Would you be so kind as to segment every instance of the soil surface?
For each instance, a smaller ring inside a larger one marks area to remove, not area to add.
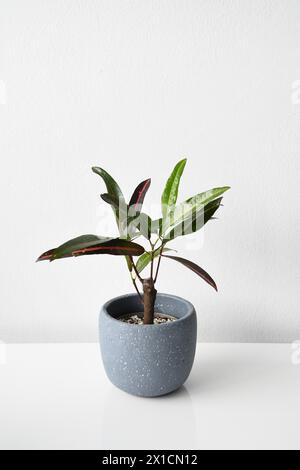
[[[127,314],[120,317],[119,318],[120,321],[130,324],[142,325],[143,323],[143,313],[136,313],[134,314]],[[159,313],[155,313],[154,322],[154,324],[160,324],[172,322],[177,320],[176,318],[170,315],[164,315]]]

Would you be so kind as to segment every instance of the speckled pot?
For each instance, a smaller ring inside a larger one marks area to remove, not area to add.
[[[173,322],[157,325],[135,325],[122,322],[118,320],[119,316],[129,313],[137,313],[141,311],[141,304],[137,295],[132,294],[119,297],[107,302],[102,308],[99,318],[100,343],[103,362],[108,377],[113,384],[130,394],[147,397],[152,397],[167,394],[179,388],[189,376],[194,360],[196,344],[197,326],[196,312],[192,304],[181,298],[171,295],[161,294],[157,295],[155,310],[161,313],[175,316],[177,320]]]

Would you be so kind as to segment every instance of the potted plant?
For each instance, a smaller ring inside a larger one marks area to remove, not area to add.
[[[193,233],[202,228],[214,215],[221,204],[223,194],[229,187],[219,187],[200,193],[177,205],[178,190],[181,177],[186,164],[186,158],[177,163],[167,182],[161,198],[162,208],[162,218],[155,220],[142,211],[143,202],[151,183],[150,178],[139,184],[134,191],[128,205],[118,184],[104,169],[97,167],[91,169],[104,180],[107,192],[100,196],[112,208],[118,227],[119,237],[107,237],[89,234],[80,236],[42,254],[37,261],[47,260],[52,261],[63,258],[95,254],[105,254],[121,256],[125,258],[136,293],[115,298],[107,302],[102,308],[99,318],[100,346],[105,369],[108,376],[112,383],[129,393],[141,396],[156,396],[169,393],[180,387],[188,377],[193,364],[196,344],[197,324],[195,309],[191,303],[177,296],[157,293],[155,288],[162,260],[173,260],[190,269],[216,290],[216,283],[206,271],[193,262],[173,254],[167,245],[177,237]],[[149,250],[135,241],[139,238],[145,239],[149,245]],[[149,274],[145,277],[144,272],[147,267]]]

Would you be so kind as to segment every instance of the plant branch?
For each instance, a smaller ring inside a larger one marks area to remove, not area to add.
[[[150,273],[151,279],[153,279],[154,262],[154,249],[155,245],[154,245],[150,242],[152,250],[151,253],[151,275]]]
[[[137,277],[140,281],[142,284],[143,282],[143,280],[138,271],[132,257],[130,257],[131,259],[132,265],[134,270]]]
[[[139,290],[136,282],[134,278],[132,277],[131,276],[133,284],[138,295],[142,304],[144,304],[143,296],[141,294]]]
[[[162,243],[160,251],[159,258],[157,266],[157,268],[154,280],[154,284],[155,284],[157,280],[160,267],[163,251],[164,247],[164,243]]]

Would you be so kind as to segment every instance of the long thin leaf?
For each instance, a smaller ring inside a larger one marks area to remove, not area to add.
[[[107,254],[116,255],[135,256],[139,256],[143,254],[145,250],[141,245],[125,240],[117,238],[99,237],[95,235],[84,235],[75,238],[57,247],[42,254],[37,260],[38,261],[48,260],[51,261],[57,259],[75,256],[79,256],[93,254]]]
[[[66,242],[60,245],[56,248],[52,250],[52,257],[53,259],[62,257],[66,254],[68,254],[75,250],[80,249],[109,241],[113,238],[109,237],[103,237],[91,234],[82,235],[69,240]]]
[[[121,237],[132,238],[132,236],[126,232],[125,233],[122,227],[123,223],[122,219],[123,219],[123,214],[120,210],[120,206],[126,207],[125,199],[121,190],[117,183],[110,174],[103,169],[99,167],[92,167],[92,171],[98,175],[104,180],[107,190],[108,194],[110,197],[110,203],[107,199],[107,201],[111,206],[113,210],[115,216],[119,231]],[[132,270],[132,263],[130,257],[126,255],[126,260],[128,268],[131,273]],[[118,203],[118,209],[116,208],[116,200]],[[115,201],[112,205],[111,201],[113,200]]]
[[[181,223],[188,218],[193,214],[199,210],[203,209],[205,205],[214,200],[220,196],[225,192],[231,188],[229,186],[215,188],[201,193],[200,193],[195,196],[190,198],[177,206],[172,213],[168,218],[161,221],[161,233],[163,234],[167,232],[171,226],[174,226]]]
[[[186,165],[187,159],[182,159],[184,160],[179,161],[173,170],[167,182],[161,199],[162,209],[163,218],[167,218],[169,213],[173,210],[177,201],[179,185],[182,174]]]
[[[107,193],[103,193],[105,194],[101,194],[101,198],[107,203],[111,205],[115,212],[116,216],[116,220],[117,222],[120,235],[123,238],[127,238],[128,232],[127,227],[129,223],[129,209],[127,205],[124,200],[120,199],[120,200],[116,199],[115,196],[113,196]]]
[[[147,179],[138,185],[136,189],[134,191],[131,198],[129,203],[129,207],[134,209],[133,210],[137,213],[141,211],[145,196],[151,184],[151,179]]]
[[[144,230],[140,230],[141,234],[149,240],[151,236],[147,227],[145,230],[145,221],[148,225],[151,221],[150,217],[141,214],[142,206],[147,192],[151,184],[151,179],[147,179],[139,184],[134,191],[130,200],[128,210],[128,214],[126,230],[130,239],[134,238],[142,222]]]
[[[125,200],[122,192],[119,186],[112,176],[102,168],[98,167],[92,167],[92,171],[98,175],[102,178],[106,186],[108,194],[112,196],[117,200],[121,199]]]
[[[199,206],[204,205],[220,196],[231,188],[228,186],[224,186],[224,187],[220,187],[214,188],[204,192],[197,194],[197,195],[190,198],[183,203],[184,204],[190,204],[196,208],[196,210]]]
[[[119,208],[120,207],[126,206],[125,200],[122,192],[119,186],[112,176],[107,172],[103,169],[99,167],[92,167],[92,171],[103,179],[107,189],[107,193],[111,200],[115,201],[113,205],[111,202],[109,202],[113,210],[118,226],[119,226],[120,211]]]
[[[40,255],[36,261],[38,262],[39,261],[49,260],[50,262],[53,253],[55,250],[56,249],[51,249],[45,252],[41,255]]]
[[[164,241],[169,241],[174,239],[180,236],[188,235],[194,233],[202,228],[213,216],[220,206],[222,200],[222,196],[210,202],[197,211],[195,210],[191,213],[189,213],[187,218],[182,220],[178,223],[170,227],[170,229],[164,236]]]
[[[100,195],[103,201],[104,201],[110,205],[114,207],[114,209],[119,210],[119,200],[114,196],[108,193],[104,193]]]
[[[117,238],[101,244],[83,249],[77,250],[73,252],[73,256],[78,256],[92,254],[105,254],[116,255],[135,256],[139,256],[145,251],[143,247],[136,243],[129,241]]]
[[[184,258],[168,255],[169,256],[162,255],[165,257],[163,258],[168,258],[176,261],[180,263],[186,267],[191,270],[199,276],[204,280],[217,291],[218,291],[217,285],[210,275],[202,268],[193,262],[190,261]]]

